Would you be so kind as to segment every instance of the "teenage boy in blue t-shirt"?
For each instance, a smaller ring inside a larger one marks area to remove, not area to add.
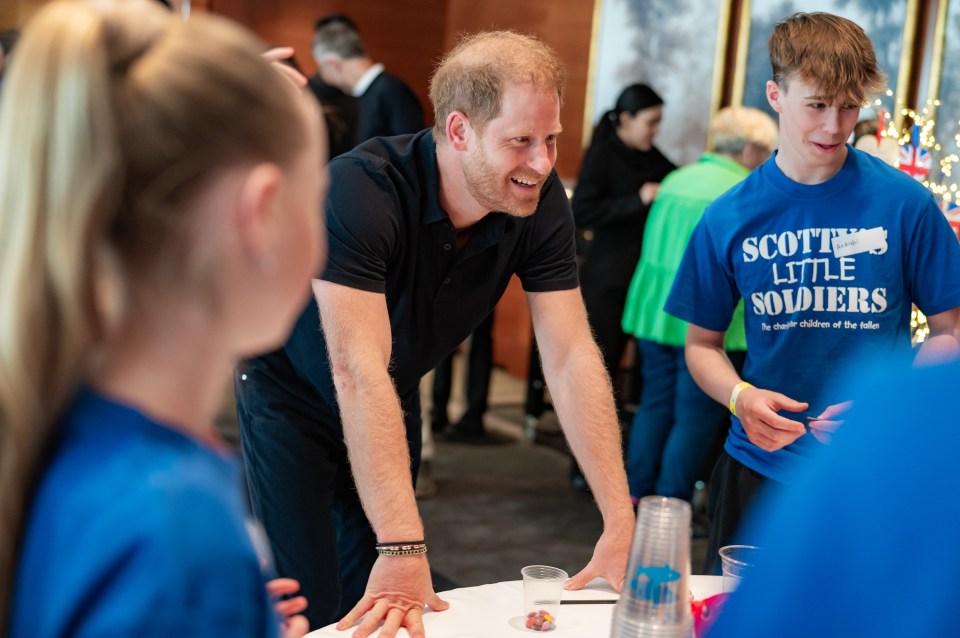
[[[847,403],[829,382],[828,372],[841,368],[864,350],[894,354],[910,349],[910,315],[913,302],[927,315],[933,341],[925,350],[946,343],[948,349],[958,347],[955,335],[960,299],[960,248],[929,190],[902,173],[846,144],[863,105],[885,85],[870,42],[859,25],[827,13],[798,13],[775,25],[769,42],[773,76],[766,86],[767,99],[780,121],[780,146],[774,157],[711,205],[692,235],[665,310],[690,323],[685,354],[691,374],[708,395],[731,408],[732,426],[711,480],[711,530],[706,569],[716,572],[718,547],[751,539],[734,536],[742,514],[762,484],[789,482],[796,461],[810,455],[837,425]],[[736,303],[742,296],[746,305],[747,357],[741,379],[724,353],[724,336]],[[806,429],[807,417],[819,418]]]

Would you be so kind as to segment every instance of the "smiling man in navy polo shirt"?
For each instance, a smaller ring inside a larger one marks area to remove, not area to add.
[[[383,638],[390,638],[401,625],[421,637],[424,605],[440,611],[449,606],[434,593],[413,486],[420,455],[419,379],[468,336],[499,300],[514,273],[526,290],[546,375],[563,428],[592,488],[606,525],[590,562],[567,586],[574,589],[599,576],[621,586],[633,527],[610,383],[588,326],[578,286],[574,256],[574,221],[562,184],[554,171],[565,70],[555,54],[538,40],[506,31],[468,37],[443,60],[432,78],[430,93],[436,125],[415,135],[373,139],[330,163],[332,186],[327,205],[328,267],[313,285],[316,303],[306,310],[285,348],[249,362],[237,375],[238,409],[253,505],[270,535],[280,574],[297,578],[310,602],[309,616],[314,627],[340,618],[343,629],[367,614],[354,636],[363,637],[384,621]]]

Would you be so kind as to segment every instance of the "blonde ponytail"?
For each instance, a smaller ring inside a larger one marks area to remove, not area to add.
[[[15,577],[16,557],[32,493],[54,425],[81,381],[93,346],[103,338],[120,306],[103,304],[105,288],[130,297],[142,278],[183,275],[157,263],[166,255],[188,253],[191,221],[177,218],[177,206],[220,167],[253,159],[285,163],[300,149],[304,129],[301,111],[291,98],[291,86],[258,57],[263,45],[235,26],[214,18],[194,19],[185,24],[150,3],[103,1],[95,3],[55,2],[44,7],[26,27],[4,83],[4,101],[0,109],[0,635],[6,632]]]
[[[49,438],[48,428],[75,388],[83,358],[100,328],[91,287],[96,237],[102,234],[119,171],[119,155],[109,97],[109,82],[101,20],[87,11],[78,11],[69,16],[56,12],[40,14],[20,42],[22,57],[33,61],[31,66],[13,64],[4,87],[9,98],[0,112],[0,139],[4,140],[0,163],[0,347],[0,575],[0,599],[8,601],[14,578],[16,550],[36,467]]]

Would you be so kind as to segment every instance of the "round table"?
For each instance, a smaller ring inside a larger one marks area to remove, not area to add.
[[[522,597],[522,581],[517,580],[456,589],[440,593],[440,597],[450,603],[450,608],[443,612],[424,611],[424,622],[427,638],[507,638],[515,635],[519,638],[523,635],[532,636],[536,633],[524,628],[525,618],[521,617]],[[594,604],[562,604],[558,613],[556,629],[544,634],[550,638],[583,638],[587,636],[608,636],[612,618],[614,603]],[[580,591],[563,591],[563,600],[611,600],[619,596],[606,582],[598,579],[593,581]],[[691,576],[687,585],[697,600],[722,592],[722,578],[718,576]],[[308,638],[349,637],[354,628],[341,632],[331,625],[307,634]],[[401,628],[397,637],[407,638],[409,634]],[[372,636],[379,636],[379,629]]]

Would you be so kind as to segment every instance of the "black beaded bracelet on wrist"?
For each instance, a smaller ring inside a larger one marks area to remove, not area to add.
[[[395,556],[416,555],[425,554],[427,551],[426,541],[420,540],[418,541],[407,541],[383,543],[376,543],[375,548],[379,556]]]

